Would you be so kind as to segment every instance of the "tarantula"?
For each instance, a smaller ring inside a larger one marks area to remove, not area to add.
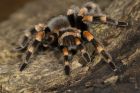
[[[29,60],[34,53],[37,52],[40,47],[40,46],[47,47],[51,47],[60,49],[63,53],[64,57],[64,70],[66,75],[69,75],[70,73],[70,63],[73,57],[79,49],[82,55],[82,56],[86,62],[91,62],[91,57],[87,51],[86,53],[86,50],[84,46],[84,44],[89,42],[90,43],[95,47],[95,51],[102,55],[103,59],[110,65],[114,72],[118,70],[117,67],[113,61],[111,56],[110,55],[101,45],[94,37],[92,33],[90,32],[89,27],[90,27],[89,24],[93,24],[98,23],[113,25],[119,27],[124,27],[128,26],[128,23],[114,20],[110,18],[103,14],[102,14],[101,10],[98,5],[92,2],[88,2],[82,6],[82,8],[76,7],[78,6],[73,6],[67,11],[67,15],[61,15],[53,18],[49,21],[47,25],[43,24],[41,24],[35,25],[35,28],[33,28],[25,32],[25,35],[20,43],[19,47],[16,48],[17,51],[26,50],[24,57],[24,62],[20,67],[20,71],[23,71],[29,62]],[[91,53],[94,54],[94,53],[95,52]]]

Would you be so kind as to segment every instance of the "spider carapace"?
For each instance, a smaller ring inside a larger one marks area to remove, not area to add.
[[[125,27],[129,26],[127,22],[117,21],[110,18],[105,15],[101,12],[101,10],[98,5],[92,2],[88,2],[85,4],[80,8],[76,6],[73,6],[69,9],[68,10],[66,15],[60,15],[51,19],[47,24],[40,23],[33,28],[29,30],[25,31],[25,35],[23,36],[21,41],[19,45],[20,46],[16,48],[17,51],[26,50],[23,57],[23,62],[20,67],[20,71],[23,71],[29,63],[30,58],[32,57],[34,53],[36,53],[39,49],[43,47],[48,48],[50,47],[57,48],[61,51],[63,52],[64,60],[64,70],[66,75],[70,75],[71,70],[70,65],[73,57],[76,53],[78,51],[82,52],[81,53],[81,55],[85,61],[86,62],[91,62],[91,56],[86,50],[84,45],[87,43],[91,43],[95,48],[95,50],[98,54],[102,55],[102,58],[109,64],[113,71],[117,71],[119,69],[118,68],[113,61],[111,56],[110,55],[100,43],[96,40],[94,36],[89,29],[89,24],[104,24],[111,25],[119,27]]]

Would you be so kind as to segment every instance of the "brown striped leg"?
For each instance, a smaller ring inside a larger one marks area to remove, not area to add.
[[[86,31],[85,32],[84,30],[83,35],[90,43],[91,41],[94,46],[96,50],[100,55],[101,53],[101,55],[106,62],[110,65],[114,72],[115,71],[117,70],[116,64],[115,66],[114,62],[112,62],[112,58],[108,52],[106,51],[105,50],[101,45],[100,43],[96,41],[94,37],[90,32]]]
[[[38,48],[41,43],[43,38],[44,38],[45,32],[41,31],[37,32],[37,33],[35,37],[35,39],[32,43],[28,48],[25,54],[23,60],[24,58],[24,63],[21,65],[20,70],[21,71],[23,71],[25,69],[29,62],[29,60],[33,54],[37,51],[38,51]]]
[[[25,35],[22,37],[18,47],[17,47],[13,50],[17,51],[21,51],[25,49],[25,47],[26,49],[32,37],[32,34],[33,36],[36,32],[36,31],[33,27],[31,30],[27,30],[25,31]]]
[[[72,54],[71,56],[70,53],[68,49],[68,48],[65,47],[61,50],[63,50],[64,60],[64,70],[66,75],[70,75],[71,68],[70,67],[70,61],[72,60],[72,56],[71,58]]]
[[[85,48],[82,44],[80,40],[80,38],[76,38],[75,40],[76,44],[78,47],[77,47],[80,51],[82,56],[86,63],[85,64],[87,64],[89,62],[91,62],[91,59],[88,52],[87,52]]]
[[[95,23],[101,23],[115,26],[122,27],[126,27],[130,25],[126,22],[120,21],[119,21],[112,19],[106,16],[107,15],[96,16],[86,15],[88,16],[84,16],[82,20],[84,21],[82,22],[89,22],[94,24]]]

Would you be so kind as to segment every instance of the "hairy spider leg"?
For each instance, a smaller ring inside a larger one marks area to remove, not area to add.
[[[43,43],[43,46],[47,48],[51,46],[53,47],[56,46],[57,43],[55,42],[57,37],[57,34],[52,32],[48,26],[45,28],[45,37],[42,42]],[[56,43],[56,44],[54,45],[54,43]],[[53,44],[53,45],[52,44]]]
[[[66,75],[70,75],[71,68],[70,67],[70,63],[72,60],[74,53],[73,55],[73,50],[76,50],[76,46],[75,35],[74,37],[75,33],[73,32],[71,32],[67,33],[69,32],[65,32],[60,36],[59,40],[63,40],[59,42],[61,43],[59,43],[62,48],[64,56],[64,66],[65,64],[64,69]]]
[[[90,15],[85,15],[82,20],[84,22],[89,22],[93,24],[99,23],[108,24],[106,25],[111,25],[119,27],[126,27],[130,24],[126,23],[128,22],[118,21],[110,18],[105,15],[101,15],[97,16],[98,15],[94,16]]]
[[[91,60],[91,59],[89,54],[86,50],[80,39],[81,38],[76,38],[75,41],[76,39],[76,44],[78,47],[78,48],[80,51],[83,58],[87,63],[92,61]]]
[[[118,70],[117,69],[116,65],[115,64],[112,60],[112,58],[108,52],[106,51],[105,50],[100,44],[100,43],[96,41],[93,35],[88,31],[84,31],[83,34],[84,38],[88,39],[86,40],[92,43],[98,53],[101,54],[101,55],[105,61],[106,62],[108,63],[113,70],[114,71]]]
[[[120,27],[124,27],[128,26],[128,23],[127,22],[119,21],[118,21],[106,16],[106,15],[102,13],[100,7],[96,4],[92,2],[88,2],[85,4],[84,5],[79,11],[79,14],[77,14],[83,16],[83,21],[86,22],[98,23],[102,23],[106,24]]]
[[[37,31],[33,28],[29,29],[31,30],[25,30],[25,35],[22,37],[20,43],[19,41],[19,46],[14,49],[16,51],[21,51],[25,49],[26,49],[29,44],[30,41],[32,37],[36,32]]]
[[[38,50],[39,44],[40,46],[43,39],[45,36],[45,32],[44,31],[40,31],[38,32],[37,32],[35,36],[35,40],[30,44],[32,45],[29,45],[27,50],[23,58],[24,59],[24,63],[21,65],[20,70],[21,71],[23,71],[25,69],[29,62],[29,60],[34,53]]]
[[[68,9],[67,13],[67,17],[70,23],[71,27],[75,27],[76,26],[75,17],[75,10],[71,9]]]
[[[71,68],[70,67],[70,62],[72,59],[71,55],[72,56],[70,53],[70,52],[67,47],[63,47],[62,52],[63,50],[64,60],[64,70],[66,75],[70,75]]]

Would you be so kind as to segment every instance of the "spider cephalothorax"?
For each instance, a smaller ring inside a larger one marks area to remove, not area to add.
[[[68,75],[70,74],[70,64],[72,59],[75,54],[73,51],[78,52],[76,51],[80,50],[82,56],[85,60],[86,62],[90,62],[91,60],[90,56],[89,55],[86,51],[84,45],[84,44],[88,42],[93,44],[92,45],[95,47],[95,51],[97,51],[97,53],[101,54],[104,60],[110,65],[113,70],[113,71],[117,71],[117,67],[116,66],[112,60],[112,58],[110,55],[99,42],[98,42],[90,31],[89,28],[89,24],[100,23],[113,25],[119,27],[124,27],[128,26],[128,23],[124,22],[117,21],[110,18],[103,14],[102,13],[99,7],[99,6],[94,3],[90,2],[89,2],[85,4],[81,8],[74,6],[73,6],[67,11],[67,15],[62,15],[52,18],[46,25],[44,24],[39,24],[37,25],[25,34],[21,43],[20,42],[20,46],[15,49],[19,51],[24,49],[28,50],[25,53],[24,59],[24,63],[21,65],[20,70],[20,71],[24,70],[24,69],[29,62],[30,57],[38,50],[40,46],[47,47],[49,46],[54,48],[54,47],[59,49],[59,50],[63,52],[64,58],[64,62],[65,68],[64,66],[65,74]]]

